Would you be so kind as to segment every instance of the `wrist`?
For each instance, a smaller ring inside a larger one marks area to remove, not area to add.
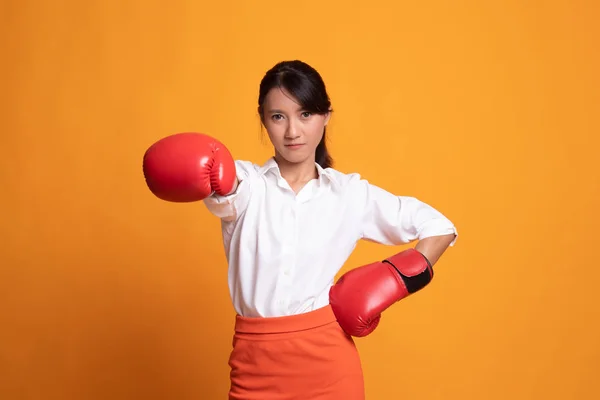
[[[391,265],[398,274],[406,289],[407,295],[419,291],[430,283],[433,278],[433,269],[430,262],[426,256],[416,249],[408,249],[384,260],[383,262]]]

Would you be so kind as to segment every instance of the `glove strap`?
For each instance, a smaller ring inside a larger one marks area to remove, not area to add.
[[[433,277],[433,271],[431,263],[429,261],[422,253],[415,249],[408,249],[382,261],[391,265],[398,273],[403,281],[408,292],[410,294],[414,293],[420,290],[430,283]]]

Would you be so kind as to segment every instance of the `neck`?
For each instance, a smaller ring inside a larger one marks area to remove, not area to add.
[[[290,163],[286,161],[281,157],[275,156],[275,159],[279,167],[281,175],[284,179],[290,183],[305,182],[318,177],[318,174],[314,159],[308,159],[301,163]]]

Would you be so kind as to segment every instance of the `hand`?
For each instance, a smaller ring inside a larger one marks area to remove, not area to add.
[[[202,200],[216,193],[220,195],[226,195],[234,191],[237,183],[235,163],[228,149],[219,141],[207,135],[198,133],[178,133],[161,139],[148,148],[144,155],[143,162],[143,171],[147,185],[153,194],[163,200],[174,202],[190,202]]]

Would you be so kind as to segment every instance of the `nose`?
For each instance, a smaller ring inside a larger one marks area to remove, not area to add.
[[[300,135],[300,130],[297,126],[297,122],[292,119],[291,118],[290,122],[286,131],[285,138],[289,140],[293,140],[298,138]]]

